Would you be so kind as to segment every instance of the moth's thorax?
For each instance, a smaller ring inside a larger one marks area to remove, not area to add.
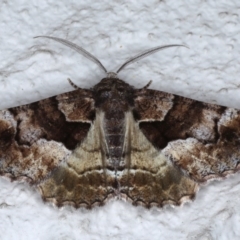
[[[133,105],[133,87],[121,80],[117,78],[104,78],[98,84],[94,86],[93,90],[95,98],[95,106],[105,112],[106,112],[113,110],[114,113],[116,109],[117,110],[128,111]]]
[[[103,112],[104,118],[103,125],[102,127],[105,135],[109,167],[113,169],[118,170],[122,168],[121,161],[123,157],[123,152],[126,126],[126,113],[132,109],[133,103],[133,88],[129,85],[121,80],[114,78],[104,78],[100,83],[95,86],[93,90],[95,93],[95,103],[96,107],[99,111]]]

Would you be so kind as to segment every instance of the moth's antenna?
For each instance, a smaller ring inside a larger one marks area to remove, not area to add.
[[[116,73],[118,73],[124,68],[128,65],[142,58],[149,56],[149,55],[154,53],[160,50],[171,47],[176,47],[180,46],[189,48],[187,46],[183,45],[174,44],[172,45],[161,46],[155,47],[151,49],[146,50],[139,54],[133,57],[128,60],[123,64],[121,66],[117,71]]]
[[[46,38],[54,40],[63,44],[71,48],[84,56],[90,60],[94,62],[100,67],[104,70],[105,73],[107,73],[107,71],[106,69],[100,61],[94,56],[83,48],[69,41],[59,38],[47,36],[37,36],[33,38]]]

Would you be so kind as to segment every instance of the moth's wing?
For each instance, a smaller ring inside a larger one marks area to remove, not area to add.
[[[75,153],[75,149],[79,147],[87,138],[90,127],[92,130],[93,122],[95,117],[94,102],[91,90],[78,89],[78,90],[46,99],[38,102],[23,106],[0,111],[0,175],[7,176],[14,180],[23,178],[32,184],[39,184],[44,198],[47,199],[49,194],[44,188],[44,183],[49,179],[59,177],[55,184],[63,183],[59,188],[64,187],[66,191],[70,191],[68,185],[73,180],[72,171],[68,166],[69,161]],[[83,164],[83,169],[86,165],[85,175],[91,175],[91,171],[87,171],[88,167],[86,160],[78,159],[80,165]],[[61,195],[63,190],[57,192],[52,189],[52,193],[56,194],[56,202],[61,206]],[[80,184],[89,184],[91,189],[91,184],[97,176],[87,177],[90,182],[86,183],[86,179],[80,180],[85,182]],[[68,201],[73,201],[78,200],[73,197]],[[64,181],[69,178],[68,182]],[[95,197],[94,193],[91,197]]]
[[[125,155],[125,168],[119,176],[120,188],[120,192],[135,205],[144,205],[145,207],[158,206],[162,206],[166,204],[180,205],[182,202],[193,198],[198,188],[197,184],[192,180],[188,178],[177,168],[173,164],[162,152],[153,146],[144,135],[140,129],[138,124],[131,113],[126,113],[126,125],[125,148],[124,157]]]
[[[102,116],[97,112],[94,122],[91,126],[89,131],[86,137],[81,144],[77,145],[77,146],[69,157],[66,162],[61,163],[59,167],[54,170],[46,180],[39,184],[39,188],[45,200],[52,201],[59,206],[66,204],[71,204],[77,207],[83,206],[89,208],[95,205],[101,205],[105,203],[107,199],[114,195],[115,176],[113,174],[109,174],[108,170],[105,168],[106,164],[106,149],[104,144],[102,124]]]
[[[158,91],[144,89],[142,90],[136,90],[135,105],[135,116],[139,123],[140,128],[149,141],[157,148],[161,150],[172,162],[188,176],[196,182],[203,182],[209,179],[225,177],[227,174],[235,172],[239,170],[240,154],[240,111],[235,109],[205,103]]]
[[[79,100],[78,92],[80,95],[82,90],[78,90],[70,93],[63,94],[56,97],[52,97],[35,103],[0,111],[0,173],[9,175],[13,179],[21,177],[27,177],[30,183],[35,183],[41,180],[62,161],[66,160],[78,143],[82,141],[86,136],[90,126],[91,118],[77,119],[74,123],[61,109],[61,105],[71,108],[74,101],[77,102],[76,109],[81,112],[81,103],[83,102],[91,107],[93,100],[84,97]],[[89,107],[89,112],[94,112],[93,108]]]

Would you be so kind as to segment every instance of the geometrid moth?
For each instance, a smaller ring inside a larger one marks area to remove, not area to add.
[[[142,88],[136,89],[117,77],[117,73],[130,63],[163,48],[182,45],[172,45],[151,49],[140,54],[123,64],[116,73],[108,73],[99,60],[82,48],[65,40],[57,38],[42,36],[65,44],[97,63],[108,75],[91,89],[82,89],[77,87],[70,81],[75,90],[33,103],[0,111],[0,174],[9,177],[13,180],[24,179],[39,189],[44,200],[52,201],[59,206],[70,204],[76,207],[91,207],[104,204],[111,197],[127,198],[135,205],[142,205],[148,207],[168,204],[179,205],[186,200],[193,199],[200,184],[215,178],[222,178],[239,170],[240,154],[240,111],[235,109],[201,102],[159,91],[148,89],[149,84]]]

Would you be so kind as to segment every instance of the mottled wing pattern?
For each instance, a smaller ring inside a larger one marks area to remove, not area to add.
[[[101,205],[105,203],[107,199],[114,195],[113,185],[115,184],[115,177],[113,173],[112,174],[104,167],[106,164],[106,156],[103,136],[101,124],[101,114],[96,114],[96,118],[89,131],[86,137],[74,150],[67,160],[52,172],[51,176],[39,185],[43,197],[47,200],[53,201],[56,205],[60,206],[64,204],[70,204],[76,207],[84,206],[85,207],[90,208],[96,205]]]
[[[88,207],[95,203],[100,204],[103,200],[107,198],[111,191],[107,187],[109,184],[106,175],[99,170],[102,163],[99,156],[101,153],[99,142],[99,137],[92,138],[91,135],[100,135],[98,128],[92,123],[95,117],[94,102],[91,90],[78,89],[72,92],[63,94],[47,99],[27,105],[0,111],[0,175],[7,176],[14,180],[24,178],[29,182],[38,186],[42,194],[44,199],[53,201],[59,205],[70,203],[77,207],[81,205]],[[107,190],[102,190],[101,182]],[[79,155],[81,161],[74,156]]]
[[[125,113],[124,121],[125,131],[123,153],[119,158],[123,163],[123,168],[115,171],[107,165],[109,161],[108,146],[106,140],[105,112],[96,109],[92,91],[81,89],[27,105],[0,111],[0,175],[7,176],[14,180],[23,178],[32,184],[37,186],[45,200],[52,201],[58,205],[71,204],[77,207],[84,206],[90,208],[95,205],[102,205],[109,198],[113,196],[123,196],[136,205],[140,204],[148,207],[169,204],[178,205],[185,201],[194,197],[200,183],[212,178],[223,177],[238,170],[240,158],[240,114],[239,110],[204,103],[162,92],[143,88],[135,91],[133,109]]]
[[[220,178],[225,177],[228,173],[233,173],[239,170],[240,156],[240,111],[235,109],[209,104],[154,90],[143,89],[141,90],[136,90],[135,105],[135,117],[139,123],[139,127],[148,140],[172,162],[174,166],[181,170],[186,176],[198,183],[214,178]]]
[[[127,130],[125,154],[126,162],[126,167],[120,175],[119,179],[121,188],[121,193],[135,205],[142,205],[146,207],[157,206],[162,206],[166,204],[179,205],[185,201],[193,198],[195,193],[197,190],[197,184],[192,180],[185,176],[182,171],[175,167],[171,161],[158,149],[154,147],[152,143],[147,139],[139,128],[138,124],[131,113],[126,113],[126,126]]]

